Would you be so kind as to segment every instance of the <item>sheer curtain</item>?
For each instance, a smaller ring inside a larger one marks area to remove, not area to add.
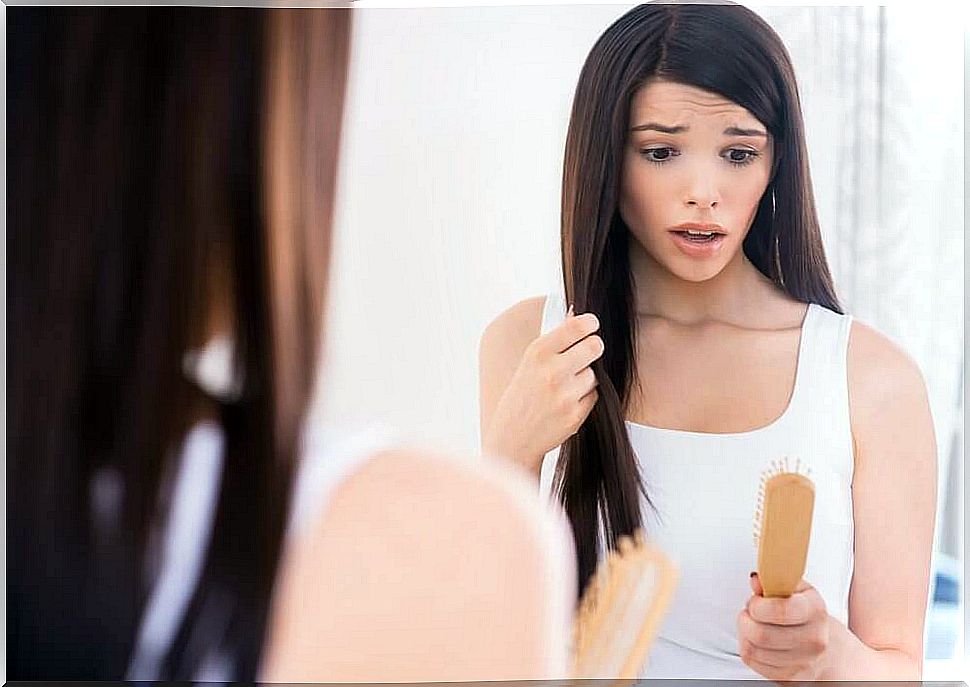
[[[923,372],[929,391],[939,445],[941,506],[945,500],[955,441],[959,438],[962,421],[963,310],[963,93],[962,26],[947,27],[937,16],[918,7],[795,7],[755,8],[783,37],[795,64],[807,126],[809,158],[825,245],[839,295],[848,311],[891,337],[916,360]],[[953,555],[960,553],[955,521],[943,518],[937,530],[939,547]]]

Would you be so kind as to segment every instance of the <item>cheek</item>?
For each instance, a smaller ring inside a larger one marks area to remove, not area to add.
[[[621,191],[619,201],[619,211],[622,218],[630,229],[638,233],[644,232],[657,223],[664,198],[670,198],[670,193],[664,186],[662,179],[658,179],[642,166],[633,164],[625,169],[621,181]]]
[[[748,180],[741,189],[741,196],[748,207],[755,207],[767,188],[767,181],[759,176]]]
[[[738,217],[737,221],[740,225],[743,221],[744,228],[749,228],[757,213],[760,202],[765,193],[765,186],[758,186],[750,191],[746,197],[743,206],[745,209],[745,213],[743,217]],[[769,210],[770,208],[770,197],[769,199]]]

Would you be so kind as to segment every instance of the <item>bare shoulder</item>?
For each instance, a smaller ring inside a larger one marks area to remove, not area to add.
[[[925,393],[925,382],[918,364],[902,347],[887,336],[866,323],[854,319],[850,331],[848,350],[848,370],[851,393],[854,389],[857,398],[873,400],[886,399],[885,394],[897,395],[902,394],[910,398]]]
[[[424,681],[528,678],[549,678],[564,671],[574,578],[570,535],[565,520],[549,505],[536,499],[527,479],[500,464],[404,447],[377,453],[346,478],[334,492],[318,522],[287,549],[274,599],[263,679],[276,682]]]
[[[479,346],[480,425],[483,429],[489,426],[491,414],[518,367],[529,344],[539,336],[545,299],[545,295],[522,300],[503,311],[484,329]]]
[[[506,309],[494,318],[484,330],[480,343],[480,356],[485,357],[519,357],[525,348],[539,335],[546,296],[538,296],[522,300]]]
[[[405,447],[382,451],[373,456],[343,482],[334,497],[333,510],[353,511],[356,507],[381,504],[382,517],[386,517],[387,507],[397,505],[404,509],[422,506],[455,509],[455,518],[466,515],[477,520],[481,518],[481,508],[499,503],[515,502],[516,506],[509,518],[525,509],[534,514],[534,498],[529,483],[521,478],[517,472],[511,472],[491,463],[461,456],[454,456],[431,450]],[[470,508],[461,508],[459,504],[475,504]]]
[[[928,397],[924,377],[917,363],[900,345],[870,325],[854,319],[850,330],[847,360],[851,424],[856,448],[873,436],[885,436],[890,432],[909,427],[924,430],[929,414]]]

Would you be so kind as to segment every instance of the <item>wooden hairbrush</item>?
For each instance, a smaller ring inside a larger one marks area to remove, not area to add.
[[[581,599],[574,623],[573,678],[606,678],[635,679],[645,662],[648,652],[671,601],[677,581],[677,570],[668,557],[656,546],[647,542],[642,530],[638,529],[632,538],[627,536],[620,537],[617,550],[612,551],[600,562]]]
[[[762,474],[754,525],[754,543],[758,550],[757,567],[764,597],[787,597],[791,596],[804,575],[811,530],[815,491],[810,469],[802,475],[800,459],[791,471],[787,459],[775,461]]]

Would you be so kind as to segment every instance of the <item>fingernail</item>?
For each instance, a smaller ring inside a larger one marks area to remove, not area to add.
[[[758,574],[755,572],[751,572],[749,576],[749,578],[753,578]]]
[[[573,304],[570,304],[567,312],[567,316],[571,316],[573,313]]]

